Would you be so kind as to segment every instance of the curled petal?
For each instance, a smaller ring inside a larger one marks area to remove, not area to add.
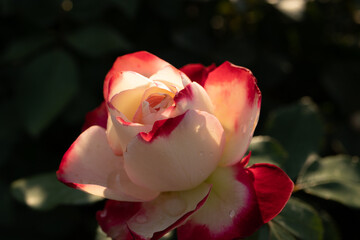
[[[118,111],[125,115],[128,120],[132,120],[134,117],[137,110],[141,104],[141,102],[143,95],[145,91],[148,87],[150,85],[146,85],[131,89],[125,90],[114,95],[111,99],[110,104],[111,102],[111,107],[113,107]]]
[[[210,97],[215,108],[214,114],[220,121],[224,127],[226,139],[226,144],[220,165],[231,165],[240,160],[245,153],[248,147],[257,123],[259,115],[261,99],[261,94],[257,86],[255,77],[252,74],[248,69],[233,65],[228,62],[225,62],[209,74],[205,82],[204,87]]]
[[[150,80],[154,81],[158,81],[163,83],[167,85],[168,86],[174,86],[179,90],[180,90],[184,88],[183,81],[182,77],[187,77],[181,75],[181,71],[170,65],[168,65],[154,74],[150,77]]]
[[[250,169],[244,169],[242,163],[239,163],[232,167],[219,167],[210,177],[207,182],[213,184],[212,189],[207,201],[201,209],[184,225],[178,229],[178,239],[201,239],[228,240],[247,237],[253,233],[263,224],[267,222],[277,215],[283,208],[291,195],[292,189],[292,183],[285,173],[275,166],[268,164],[260,164],[260,166],[255,166],[256,171]]]
[[[145,90],[145,91],[142,97],[141,102],[143,105],[148,102],[148,108],[149,106],[153,107],[157,107],[155,105],[161,104],[159,103],[163,101],[156,101],[159,100],[153,97],[156,96],[161,96],[161,100],[165,99],[167,95],[169,100],[170,99],[172,104],[172,99],[175,95],[174,93],[168,90],[154,86],[156,87],[151,87]],[[143,110],[143,106],[139,106],[133,118],[133,122],[144,123],[144,119],[146,115]],[[154,121],[150,123],[153,124]],[[161,119],[157,119],[155,120],[159,120]],[[160,105],[159,108],[161,108]]]
[[[114,239],[158,239],[168,232],[181,224],[187,219],[203,205],[207,198],[211,189],[210,185],[202,184],[191,190],[180,192],[171,192],[163,193],[157,198],[152,201],[141,203],[137,203],[110,201],[106,203],[104,210],[97,212],[97,219],[104,232]]]
[[[61,162],[57,175],[58,179],[64,183],[72,187],[77,188],[89,193],[111,199],[125,201],[146,201],[154,199],[159,193],[136,185],[129,178],[123,166],[123,161],[122,157],[114,155],[107,142],[105,130],[98,126],[92,126],[82,133],[65,154]]]
[[[86,114],[85,121],[84,125],[82,127],[82,131],[84,131],[88,128],[94,125],[96,125],[106,128],[108,115],[106,104],[105,102],[102,102],[101,105]]]
[[[206,179],[216,167],[222,152],[223,146],[223,130],[221,125],[217,119],[212,115],[202,111],[189,110],[185,114],[169,119],[155,122],[153,129],[147,134],[142,132],[128,144],[126,153],[124,151],[125,168],[130,178],[137,184],[156,191],[179,191],[188,189],[196,186]]]
[[[214,111],[214,107],[212,103],[210,98],[204,88],[199,85],[198,83],[194,82],[193,82],[189,84],[175,96],[174,100],[176,105],[175,111],[179,114],[181,114],[190,109],[196,109],[201,111],[205,111],[209,113],[213,113]]]
[[[201,64],[188,64],[179,69],[188,76],[191,80],[191,81],[199,83],[202,86],[204,86],[204,83],[208,76],[208,74],[216,68],[215,64],[209,65],[211,66],[206,67]]]
[[[135,72],[127,71],[123,71],[125,72],[120,72],[114,73],[108,84],[108,91],[107,98],[104,98],[107,102],[112,99],[115,95],[124,91],[136,89],[145,89],[150,86],[154,83],[147,78]]]
[[[107,75],[104,82],[104,96],[105,100],[109,99],[108,94],[109,96],[109,82],[114,76],[120,72],[126,71],[130,71],[138,73],[146,77],[149,77],[158,71],[166,66],[170,65],[170,64],[154,55],[145,51],[141,51],[130,54],[125,55],[117,58],[111,69]]]

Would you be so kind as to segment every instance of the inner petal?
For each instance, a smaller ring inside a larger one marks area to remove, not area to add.
[[[150,104],[148,105],[152,108],[154,108],[158,105],[164,100],[166,96],[164,94],[160,94],[156,93],[151,95],[145,100]]]
[[[132,120],[133,122],[150,124],[159,119],[152,115],[151,119],[156,119],[149,121],[144,121],[144,118],[148,118],[149,114],[154,114],[158,115],[158,112],[164,110],[169,107],[173,105],[174,102],[173,99],[176,94],[168,89],[157,87],[151,87],[146,90],[143,95],[140,103]]]
[[[165,119],[168,117],[165,113],[168,108],[174,104],[173,98],[166,94],[154,94],[148,97],[148,99],[142,103],[142,116],[139,122],[143,124],[147,124],[151,125],[156,121],[160,120]]]

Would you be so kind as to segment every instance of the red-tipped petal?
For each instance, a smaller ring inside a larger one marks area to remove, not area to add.
[[[257,198],[263,222],[266,223],[279,214],[289,199],[292,193],[294,185],[290,178],[281,169],[274,165],[265,163],[258,163],[260,164],[255,164],[250,167],[246,169],[247,173],[253,178],[253,183]]]
[[[283,208],[291,195],[292,189],[292,183],[285,173],[275,166],[268,164],[261,164],[248,169],[243,169],[243,165],[240,161],[236,166],[219,168],[211,176],[207,182],[213,185],[212,191],[203,207],[184,225],[178,228],[178,239],[199,239],[228,240],[247,237],[256,231],[262,225],[270,220],[278,214]]]
[[[147,134],[141,133],[128,144],[126,153],[124,151],[125,168],[130,178],[136,183],[147,188],[153,189],[156,191],[179,191],[188,189],[196,186],[206,179],[216,167],[220,158],[223,147],[223,130],[221,125],[217,119],[211,114],[201,111],[189,110],[185,114],[169,119],[156,122],[152,131]]]
[[[204,82],[208,76],[208,74],[216,68],[215,64],[209,65],[211,66],[206,67],[201,64],[188,64],[179,69],[186,74],[190,79],[191,81],[199,83],[202,87],[204,83]]]
[[[107,103],[103,102],[98,107],[91,111],[87,113],[85,118],[85,122],[82,127],[82,131],[84,131],[88,128],[94,125],[96,125],[106,128],[108,115],[106,104]]]
[[[212,103],[210,98],[203,87],[202,87],[198,84],[199,83],[193,82],[189,84],[176,95],[174,99],[176,106],[174,110],[177,114],[181,114],[190,109],[194,109],[202,111],[205,111],[209,113],[213,113],[214,111],[214,107]]]
[[[202,206],[207,198],[211,188],[211,186],[206,184],[202,184],[194,189],[180,192],[169,192],[161,194],[158,198],[153,201],[143,203],[142,207],[139,212],[128,221],[129,228],[134,235],[141,239],[150,239],[154,240],[159,238],[182,223]]]
[[[205,82],[204,87],[208,94],[215,108],[214,114],[220,121],[224,128],[226,136],[226,144],[220,165],[227,166],[234,164],[242,158],[248,147],[257,123],[260,109],[261,95],[256,83],[256,79],[248,69],[236,66],[228,62],[225,62],[209,74]]]
[[[154,55],[145,51],[141,51],[122,56],[117,58],[111,69],[107,75],[104,82],[104,98],[108,100],[109,88],[109,81],[118,73],[124,71],[132,71],[140,74],[146,77],[149,77],[161,69],[169,65],[170,64]]]
[[[105,205],[104,209],[101,211],[97,211],[96,218],[99,224],[102,229],[107,235],[113,239],[126,240],[132,240],[134,239],[132,235],[127,226],[126,222],[134,216],[141,208],[142,203],[138,202],[123,202],[111,200],[108,200]]]
[[[69,186],[79,189],[92,194],[115,200],[128,201],[146,201],[151,200],[157,197],[159,193],[136,185],[129,178],[123,166],[123,161],[122,157],[114,155],[110,147],[107,142],[106,134],[104,129],[98,126],[92,126],[82,133],[65,154],[61,162],[57,175],[58,179]]]
[[[211,189],[211,186],[207,184],[202,184],[191,190],[180,192],[171,192],[163,193],[156,199],[149,202],[137,203],[110,201],[106,203],[104,210],[97,213],[97,219],[104,232],[114,239],[150,239],[155,240],[160,238],[168,232],[180,225],[194,213],[205,203]]]

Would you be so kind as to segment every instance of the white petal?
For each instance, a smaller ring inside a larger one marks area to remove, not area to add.
[[[139,185],[158,191],[177,191],[189,189],[198,185],[208,177],[218,164],[223,148],[223,129],[219,121],[212,115],[205,112],[190,110],[184,114],[167,120],[156,122],[152,131],[147,134],[139,134],[128,144],[126,153],[124,151],[125,168],[130,178]]]
[[[197,210],[199,204],[203,204],[202,202],[208,195],[212,185],[202,184],[195,189],[179,192],[171,192],[163,193],[156,199],[154,201],[143,203],[139,212],[128,221],[128,225],[131,230],[139,236],[145,239],[149,239],[153,237],[154,234],[165,230],[169,230],[176,227],[184,221],[193,212]]]
[[[154,199],[160,193],[135,185],[128,177],[123,166],[123,158],[119,156],[114,155],[107,142],[105,131],[102,127],[96,126],[92,126],[82,133],[65,154],[62,160],[57,176],[64,183],[92,194],[115,200],[124,201],[146,201]]]
[[[169,86],[174,86],[179,90],[183,89],[184,88],[183,81],[184,81],[183,78],[184,78],[181,73],[183,73],[181,71],[170,65],[168,65],[157,72],[150,77],[150,80],[155,81],[161,82]]]

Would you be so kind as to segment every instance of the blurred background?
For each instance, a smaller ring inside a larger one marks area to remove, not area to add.
[[[1,81],[0,92],[0,239],[95,239],[97,225],[94,213],[103,207],[103,201],[75,206],[77,197],[57,202],[57,194],[64,190],[53,179],[63,154],[80,133],[85,114],[102,103],[102,86],[104,78],[117,56],[140,50],[149,51],[179,68],[187,63],[220,64],[226,60],[250,69],[258,79],[258,84],[263,94],[261,116],[255,135],[270,135],[284,146],[294,160],[294,165],[288,165],[286,171],[295,181],[297,171],[311,154],[315,153],[319,156],[345,154],[349,156],[360,156],[360,0],[355,0],[122,0],[0,0],[0,77]],[[300,192],[299,197],[313,203],[314,208],[320,207],[328,212],[337,226],[340,238],[351,239],[358,234],[360,208]],[[47,184],[44,191],[35,184],[40,182]],[[56,190],[55,195],[49,193]]]

